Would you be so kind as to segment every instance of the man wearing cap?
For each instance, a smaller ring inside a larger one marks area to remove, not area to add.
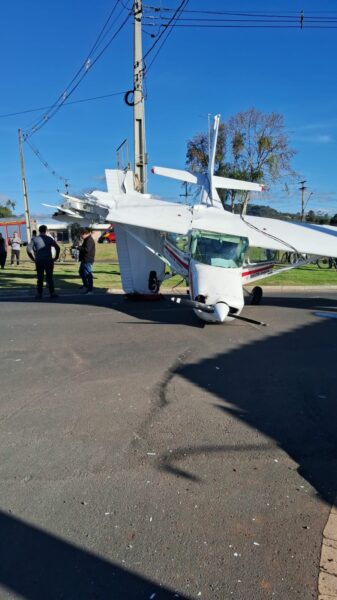
[[[60,251],[60,247],[52,237],[46,234],[47,232],[47,228],[44,224],[39,227],[39,235],[35,236],[27,247],[27,252],[29,256],[36,264],[37,278],[37,292],[36,299],[42,299],[43,291],[44,273],[46,276],[46,280],[51,298],[57,298],[57,294],[55,293],[53,277],[54,261],[59,258]],[[51,253],[53,248],[55,256]]]
[[[93,279],[92,270],[94,262],[95,256],[95,242],[91,234],[91,229],[88,227],[81,229],[80,234],[83,242],[79,250],[79,259],[80,263],[79,274],[81,276],[83,284],[83,292],[81,293],[92,295],[93,293]]]

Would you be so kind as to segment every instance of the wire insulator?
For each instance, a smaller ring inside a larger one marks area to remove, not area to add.
[[[125,93],[124,98],[125,103],[129,106],[133,106],[135,105],[134,96],[134,90],[130,90]],[[132,100],[128,99],[131,97],[129,96],[132,96]]]

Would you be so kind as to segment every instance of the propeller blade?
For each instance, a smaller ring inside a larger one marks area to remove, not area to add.
[[[268,326],[268,323],[262,322],[249,318],[234,314],[235,313],[230,312],[229,315],[230,317],[249,323],[257,325],[266,326]]]
[[[173,303],[179,304],[193,308],[208,313],[213,313],[215,309],[213,305],[209,305],[188,299],[179,297],[170,297],[170,301],[175,302]]]

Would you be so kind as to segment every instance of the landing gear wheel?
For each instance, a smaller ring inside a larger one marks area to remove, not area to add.
[[[252,291],[251,294],[251,304],[253,305],[257,305],[259,304],[261,300],[263,295],[263,291],[261,287],[257,286],[255,286]]]
[[[150,271],[149,275],[148,286],[149,290],[154,293],[158,293],[160,286],[160,284],[157,278],[157,276],[156,271]]]

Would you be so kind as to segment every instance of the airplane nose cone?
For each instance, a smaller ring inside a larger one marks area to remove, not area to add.
[[[217,321],[220,322],[224,322],[229,312],[229,307],[226,303],[222,302],[220,302],[215,304],[214,316],[215,316]]]

